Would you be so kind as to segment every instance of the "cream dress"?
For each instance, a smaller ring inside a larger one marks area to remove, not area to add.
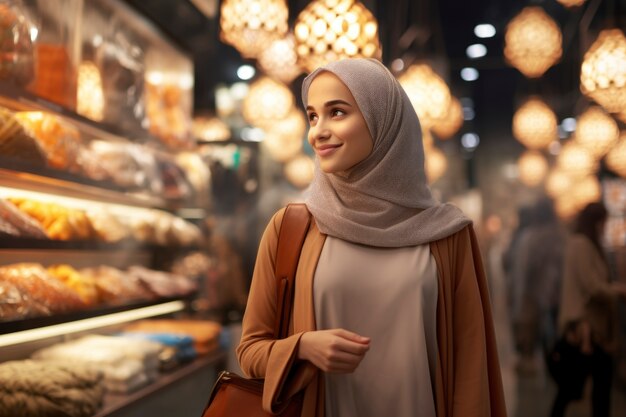
[[[325,391],[326,417],[381,417],[385,416],[404,417],[435,417],[434,384],[437,348],[436,322],[437,284],[437,269],[428,244],[397,248],[382,248],[362,245],[327,236],[314,277],[314,303],[317,329],[342,328],[371,338],[370,349],[353,374],[325,374]]]

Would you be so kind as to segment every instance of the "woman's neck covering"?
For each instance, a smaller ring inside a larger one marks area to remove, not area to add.
[[[350,90],[365,120],[374,143],[372,153],[365,159],[348,171],[332,174],[324,174],[316,160],[315,174],[306,202],[321,232],[345,240],[366,245],[384,247],[398,247],[419,245],[446,237],[458,231],[471,222],[457,207],[449,204],[441,204],[432,197],[424,169],[424,155],[420,123],[408,97],[399,83],[383,64],[373,59],[347,59],[330,63],[319,68],[305,78],[302,88],[303,103],[306,109],[309,88],[314,78],[322,71],[327,71],[338,77]]]

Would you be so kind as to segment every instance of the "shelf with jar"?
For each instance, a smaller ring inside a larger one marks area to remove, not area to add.
[[[81,411],[67,415],[133,415],[135,408],[155,406],[159,398],[169,398],[172,404],[184,397],[174,387],[192,381],[201,399],[210,386],[211,373],[225,358],[218,345],[220,325],[193,317],[192,307],[201,287],[209,259],[203,252],[205,236],[200,225],[211,209],[210,173],[206,161],[197,151],[191,131],[193,60],[145,18],[121,0],[0,0],[0,380],[0,384],[22,393],[19,383],[32,386],[32,377],[51,381],[56,393],[67,387],[72,392],[77,374],[85,377],[84,395],[72,397]],[[42,409],[27,411],[25,415],[44,414],[63,405],[47,402]],[[3,408],[7,408],[16,395],[0,396]],[[187,319],[188,333],[177,333]],[[133,343],[133,339],[146,337],[150,341]]]
[[[80,318],[105,316],[113,309],[134,310],[138,303],[158,304],[188,298],[195,290],[193,279],[149,268],[165,264],[163,257],[183,256],[201,245],[203,236],[198,226],[172,213],[192,206],[198,219],[209,207],[209,171],[201,159],[190,152],[194,144],[189,131],[193,80],[193,61],[144,17],[119,0],[47,0],[4,0],[0,2],[0,248],[0,284],[4,295],[13,297],[0,308],[0,328],[7,333],[11,328],[38,327],[51,322],[73,321],[77,313]],[[134,281],[145,293],[132,297],[109,298],[91,269],[105,269],[108,281],[119,275],[126,282]],[[46,306],[46,296],[57,299],[57,307]]]

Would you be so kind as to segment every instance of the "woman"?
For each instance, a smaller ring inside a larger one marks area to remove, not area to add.
[[[580,369],[582,362],[588,362],[593,382],[592,406],[594,417],[608,417],[610,413],[610,398],[613,363],[612,356],[617,350],[617,319],[616,296],[626,296],[626,286],[622,283],[609,281],[609,268],[600,242],[607,218],[607,211],[602,203],[591,203],[582,210],[577,219],[574,234],[567,240],[564,258],[564,270],[559,317],[559,331],[567,340],[566,350],[571,351],[574,343],[579,358],[575,366]],[[555,417],[563,416],[569,402],[579,398],[587,375],[572,374],[573,369],[564,369],[565,374],[557,378],[558,389],[551,415]]]
[[[277,238],[283,214],[281,210],[271,220],[262,238],[243,324],[242,339],[237,351],[242,370],[250,377],[265,377],[263,404],[267,411],[275,410],[297,392],[304,391],[303,417],[372,416],[506,416],[486,282],[475,236],[469,219],[456,207],[439,204],[432,198],[424,172],[424,158],[419,121],[407,96],[392,74],[377,60],[351,59],[331,63],[310,74],[303,83],[303,99],[310,123],[308,139],[316,154],[316,173],[306,203],[313,217],[299,260],[290,336],[281,340],[272,339],[276,293],[273,272]]]

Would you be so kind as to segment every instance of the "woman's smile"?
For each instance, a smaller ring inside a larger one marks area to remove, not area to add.
[[[330,156],[334,154],[336,150],[340,148],[343,144],[324,144],[316,147],[315,150],[319,157],[322,158]]]

